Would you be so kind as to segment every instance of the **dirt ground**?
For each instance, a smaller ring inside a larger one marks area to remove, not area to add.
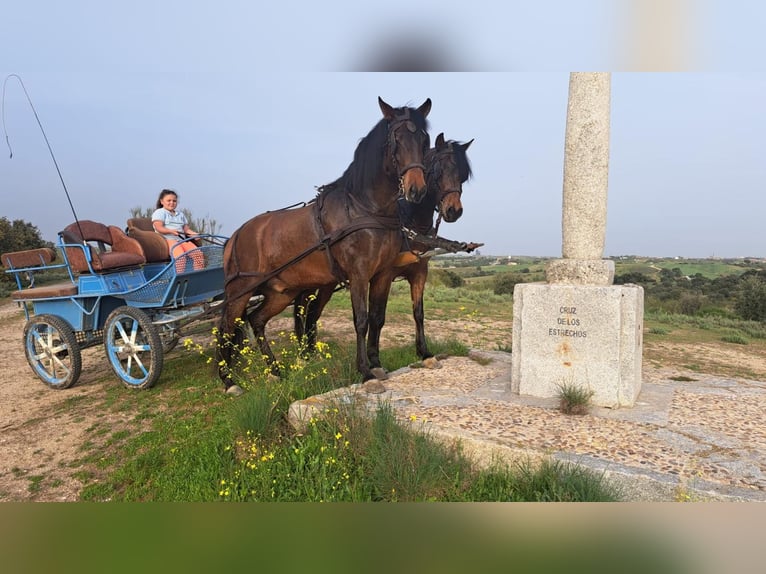
[[[131,413],[97,410],[94,406],[103,395],[107,386],[120,384],[111,374],[101,346],[84,350],[82,374],[77,384],[66,390],[52,390],[34,376],[25,358],[22,342],[24,315],[14,302],[0,302],[0,501],[77,501],[83,484],[76,476],[87,473],[87,464],[82,462],[83,446],[89,439],[88,430],[95,422],[108,423],[111,433],[127,427],[133,417]],[[766,351],[735,345],[680,345],[644,340],[644,377],[649,380],[659,372],[666,377],[670,371],[693,376],[694,372],[684,368],[693,356],[695,364],[704,366],[712,373],[725,375],[747,366],[748,371],[766,379]],[[511,344],[511,322],[483,319],[458,319],[449,321],[431,320],[426,322],[427,333],[444,338],[456,338],[470,347],[485,350],[509,349]],[[383,344],[405,344],[413,339],[412,321],[403,318],[395,322],[389,321],[384,329]],[[323,318],[320,332],[325,336],[340,337],[351,335],[351,326],[349,317],[329,315]],[[289,330],[290,324],[285,318],[272,321],[271,331]],[[449,377],[449,370],[439,372]],[[671,369],[666,365],[680,365]]]

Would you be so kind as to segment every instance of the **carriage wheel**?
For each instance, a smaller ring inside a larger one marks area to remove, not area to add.
[[[24,327],[24,345],[26,357],[36,376],[52,389],[63,389],[68,388],[75,384],[80,375],[82,362],[80,349],[71,326],[63,319],[56,316],[43,314],[32,317]]]
[[[163,344],[159,332],[146,313],[135,307],[123,306],[114,310],[107,319],[104,332],[104,343],[108,360],[113,370],[128,388],[141,389],[151,388],[160,376],[163,365]]]

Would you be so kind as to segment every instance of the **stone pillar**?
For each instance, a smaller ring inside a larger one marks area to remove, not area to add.
[[[633,285],[613,286],[614,261],[603,259],[606,229],[610,112],[610,73],[571,73],[566,128],[562,218],[562,258],[550,261],[546,269],[546,284],[517,284],[514,290],[514,317],[511,391],[521,394],[542,397],[556,397],[559,385],[577,385],[593,390],[593,404],[609,407],[632,406],[640,390],[641,380],[643,314],[643,288]]]
[[[571,73],[565,137],[565,153],[562,212],[562,259],[549,262],[546,277],[549,283],[612,285],[614,276],[614,261],[602,260],[606,233],[610,122],[610,73]]]

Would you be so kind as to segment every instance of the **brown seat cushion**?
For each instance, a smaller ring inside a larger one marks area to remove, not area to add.
[[[131,218],[127,220],[127,226],[130,231],[131,228],[155,233],[155,232],[151,218],[145,218]]]
[[[127,220],[127,232],[128,236],[138,241],[142,246],[147,262],[165,262],[170,260],[170,255],[167,241],[158,233],[154,231],[151,220],[147,218],[132,218]]]
[[[87,249],[90,256],[92,269],[96,272],[144,264],[146,260],[142,247],[136,240],[127,236],[122,230],[115,226],[107,226],[103,224],[87,220],[83,220],[69,225],[60,234],[66,243],[87,244],[82,247],[67,247],[66,252],[70,265],[75,272],[84,273],[91,271],[84,251]],[[98,248],[94,249],[90,242],[98,243]],[[110,246],[112,250],[106,250],[106,245]]]
[[[77,294],[78,290],[77,286],[70,282],[55,284],[15,291],[11,295],[12,300],[22,300],[48,298],[56,297],[73,296]]]

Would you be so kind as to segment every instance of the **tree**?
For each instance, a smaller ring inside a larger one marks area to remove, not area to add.
[[[219,233],[222,225],[206,214],[203,218],[195,218],[192,213],[188,208],[182,208],[181,211],[189,222],[189,226],[195,231],[202,234],[208,234],[215,235]],[[143,208],[138,205],[130,209],[130,218],[150,218],[155,210],[151,208]]]
[[[37,227],[30,223],[19,219],[12,222],[5,216],[0,219],[0,253],[4,253],[31,249],[43,247],[54,247],[51,242],[43,240]]]

